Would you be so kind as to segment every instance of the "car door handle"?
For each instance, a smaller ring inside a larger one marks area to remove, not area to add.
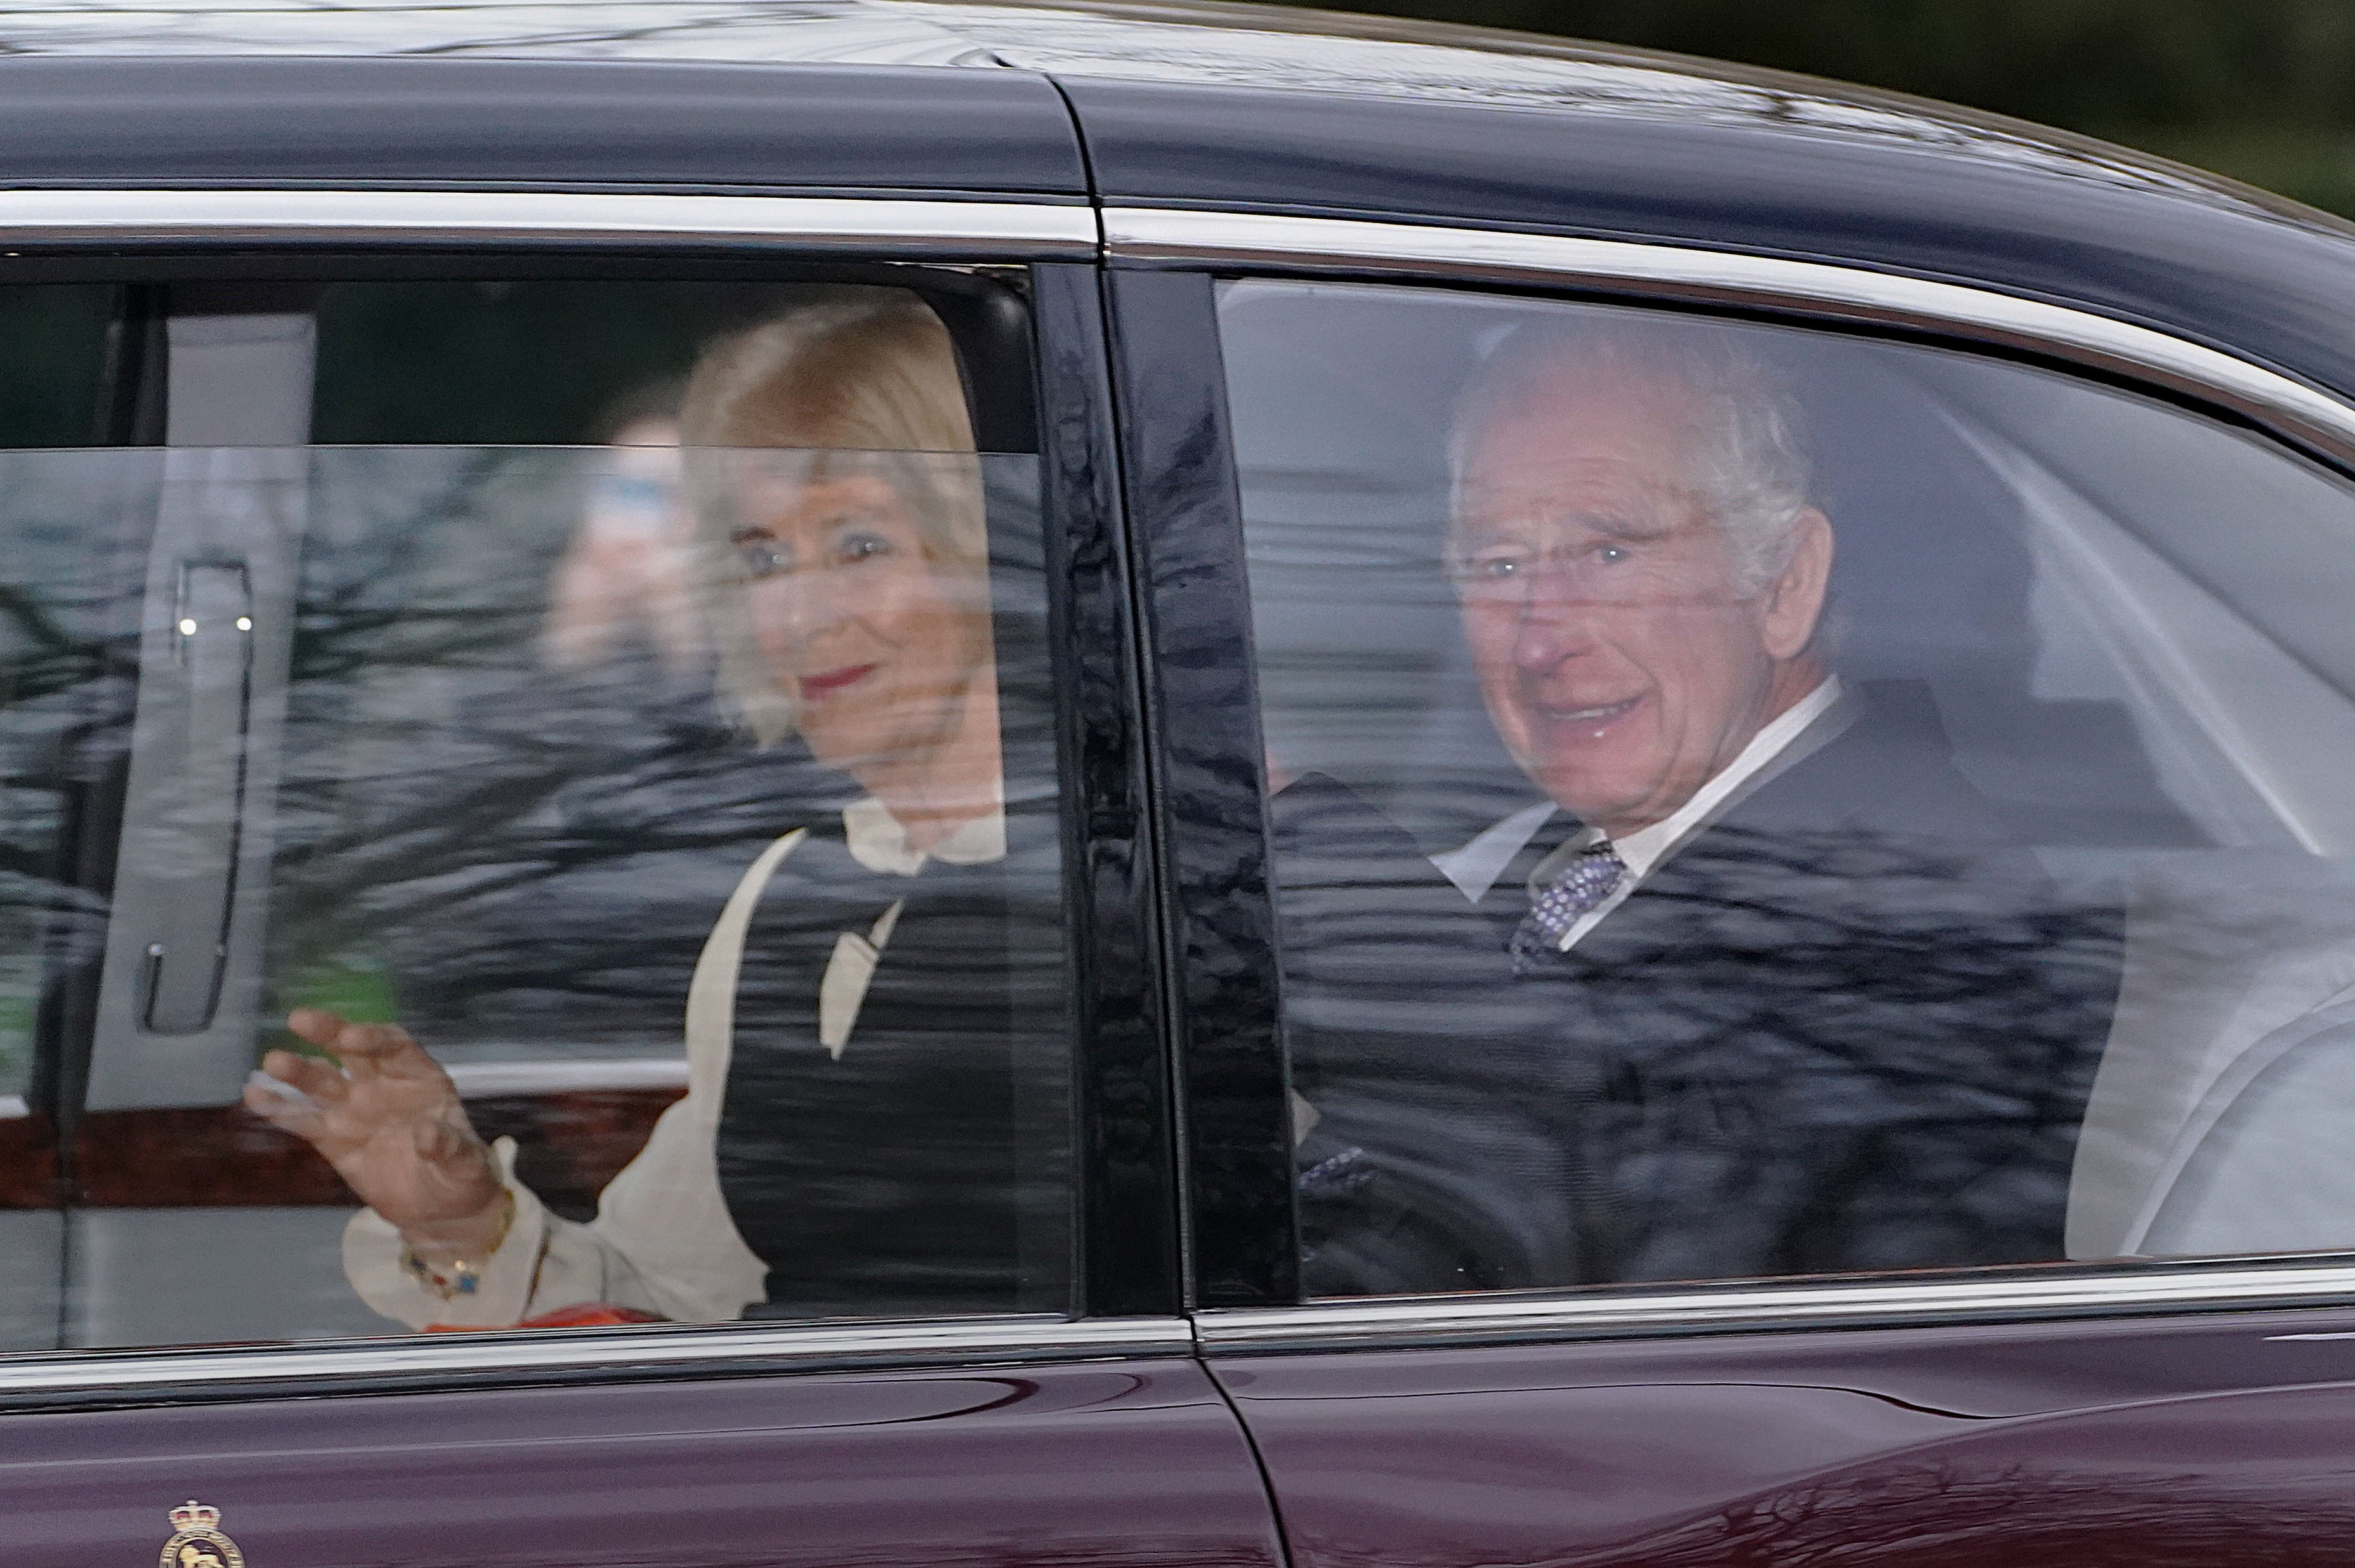
[[[181,566],[173,624],[180,701],[179,777],[176,783],[167,864],[152,910],[141,970],[141,1024],[150,1033],[177,1036],[199,1032],[210,1026],[220,995],[237,875],[251,700],[253,606],[247,570],[242,562],[189,561]]]

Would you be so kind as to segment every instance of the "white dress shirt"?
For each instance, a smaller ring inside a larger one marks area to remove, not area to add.
[[[1710,778],[1679,808],[1666,818],[1609,842],[1627,869],[1610,894],[1568,927],[1558,945],[1566,953],[1619,906],[1676,848],[1708,825],[1740,789],[1776,761],[1839,700],[1843,689],[1838,677],[1831,676],[1761,729],[1728,765]],[[1509,863],[1558,808],[1549,800],[1509,816],[1455,851],[1433,857],[1433,863],[1472,901],[1483,899]],[[1578,854],[1607,842],[1601,829],[1588,827],[1572,836],[1535,868],[1529,880],[1532,900],[1550,885]]]
[[[593,1303],[634,1308],[675,1321],[726,1321],[766,1296],[766,1266],[742,1241],[728,1211],[717,1174],[716,1138],[731,1058],[734,1002],[746,932],[766,885],[806,834],[799,829],[769,844],[742,876],[707,940],[691,979],[684,1029],[690,1087],[658,1120],[643,1150],[602,1192],[595,1219],[584,1224],[551,1215],[512,1173],[517,1146],[506,1137],[494,1146],[501,1178],[516,1202],[515,1219],[500,1246],[480,1267],[477,1290],[444,1302],[403,1268],[399,1232],[372,1211],[362,1211],[346,1225],[343,1249],[346,1277],[372,1310],[410,1326],[505,1327],[563,1307]],[[954,864],[984,864],[1005,859],[1007,844],[1003,810],[964,823],[928,850],[914,850],[898,819],[870,796],[844,810],[848,853],[870,872],[912,878],[932,859]],[[858,1007],[901,907],[896,901],[868,933],[842,933],[821,985],[819,1046],[838,1058],[849,1040]]]

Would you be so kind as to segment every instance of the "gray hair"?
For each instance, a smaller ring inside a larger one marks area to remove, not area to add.
[[[1566,312],[1560,319],[1515,330],[1483,361],[1457,399],[1452,426],[1449,464],[1460,517],[1465,466],[1471,442],[1499,411],[1567,379],[1618,371],[1643,384],[1687,393],[1695,409],[1686,444],[1693,486],[1733,549],[1738,589],[1745,597],[1762,592],[1787,569],[1796,543],[1797,519],[1811,503],[1812,463],[1801,407],[1790,389],[1724,325],[1663,317],[1579,316]]]

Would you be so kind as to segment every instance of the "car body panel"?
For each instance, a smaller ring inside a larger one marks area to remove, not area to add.
[[[192,1497],[222,1511],[221,1528],[259,1568],[354,1563],[673,1564],[1039,1562],[1209,1563],[1273,1568],[1281,1560],[1254,1468],[1231,1414],[1191,1360],[1109,1362],[250,1403],[171,1410],[17,1414],[0,1425],[0,1488],[17,1548],[56,1563],[142,1562],[171,1533],[166,1510]]]
[[[1374,1561],[1450,1566],[1506,1560],[1625,1565],[1829,1561],[1917,1564],[2332,1563],[2355,1520],[2355,1448],[2345,1436],[2355,1338],[2285,1339],[2282,1317],[2234,1315],[2211,1318],[1703,1337],[1677,1339],[1219,1358],[1215,1370],[1245,1414],[1271,1473],[1298,1568]],[[2340,1311],[2300,1320],[2296,1332],[2343,1335],[2355,1321]]]
[[[2336,389],[2355,389],[2355,332],[2348,328],[2350,241],[2327,227],[2298,222],[2195,188],[2164,190],[2090,162],[1993,160],[1760,125],[1671,122],[1570,111],[1544,113],[1222,87],[1074,79],[1065,84],[1088,135],[1091,158],[1107,204],[1193,206],[1450,221],[1826,260],[1986,285],[2079,305],[2222,346]]]
[[[986,6],[899,0],[852,0],[815,12],[728,6],[552,27],[556,8],[491,5],[225,18],[220,13],[99,7],[11,17],[1,170],[16,180],[574,182],[1067,193],[1089,189],[1055,91],[1067,93],[1083,128],[1097,195],[1104,200],[1435,219],[1845,260],[2077,303],[2223,345],[2333,389],[2355,389],[2355,332],[2343,307],[2351,240],[2338,222],[2207,175],[2053,131],[1805,78],[1471,31],[1337,19],[1341,38],[1244,6]],[[844,27],[932,39],[944,70],[806,61],[910,59],[844,41]],[[143,89],[105,88],[81,121],[90,69]],[[261,91],[287,100],[259,118],[234,107]]]
[[[892,67],[676,65],[428,59],[147,59],[112,60],[35,56],[0,60],[0,178],[11,185],[537,185],[727,189],[927,190],[1082,198],[1088,189],[1071,120],[1050,83],[1028,72]]]

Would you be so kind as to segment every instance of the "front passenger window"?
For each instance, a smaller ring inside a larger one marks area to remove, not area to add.
[[[1237,282],[1221,297],[1268,747],[1305,1279],[1317,1296],[1782,1276],[2355,1247],[2355,1174],[2334,1131],[2350,1111],[2355,930],[2344,914],[2355,810],[2340,763],[2355,741],[2355,669],[2341,609],[2355,581],[2355,504],[2343,481],[2252,436],[2151,400],[1970,356],[1660,312],[1401,288]]]

